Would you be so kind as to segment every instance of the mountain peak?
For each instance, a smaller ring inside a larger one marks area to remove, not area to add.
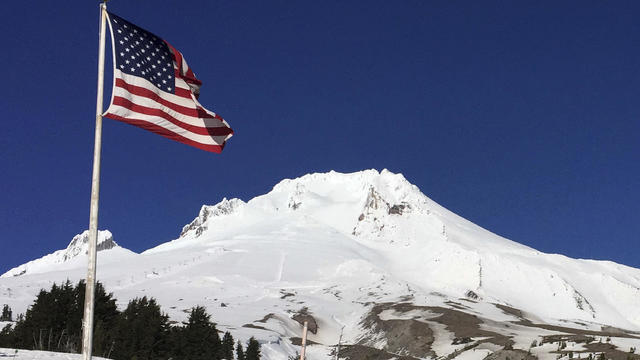
[[[46,272],[58,269],[62,264],[75,265],[77,258],[85,256],[88,252],[89,229],[79,234],[75,235],[69,244],[65,249],[55,251],[55,252],[35,260],[30,261],[14,268],[1,275],[0,277],[6,277],[19,276],[29,274]],[[112,233],[108,230],[98,230],[97,251],[102,251],[114,249],[120,249],[124,252],[131,253],[133,252],[120,247],[113,239]]]
[[[89,230],[85,230],[84,232],[75,236],[64,251],[62,261],[67,261],[81,254],[87,254],[88,252]],[[112,233],[108,230],[98,230],[97,251],[112,249],[118,245],[113,239]]]
[[[221,217],[233,214],[239,208],[245,204],[242,200],[235,198],[229,199],[225,198],[217,204],[213,205],[204,205],[202,206],[198,215],[192,222],[184,226],[180,234],[180,238],[191,236],[195,238],[200,236],[204,231],[208,229],[208,223],[211,218]]]
[[[101,232],[99,247],[106,249],[99,256],[100,279],[123,300],[142,295],[155,296],[175,321],[183,321],[190,307],[203,303],[222,328],[237,331],[244,340],[255,335],[264,345],[268,359],[287,359],[295,350],[288,341],[301,330],[299,321],[302,317],[319,326],[310,338],[327,353],[326,360],[344,328],[344,343],[378,349],[406,355],[407,342],[379,342],[383,339],[416,339],[407,329],[429,335],[421,340],[428,352],[413,348],[415,358],[451,358],[471,349],[464,357],[480,359],[507,344],[539,354],[541,360],[556,358],[558,346],[551,339],[569,343],[572,338],[557,337],[556,333],[587,334],[616,341],[614,328],[627,338],[620,340],[628,350],[640,330],[640,270],[608,262],[578,260],[559,255],[546,254],[491,233],[437,204],[401,175],[387,170],[367,170],[349,174],[335,172],[317,173],[280,181],[270,192],[247,201],[223,198],[218,204],[202,206],[194,220],[184,227],[179,238],[162,244],[139,255],[127,257],[109,232]],[[86,273],[86,232],[75,237],[66,249],[9,271],[5,277],[27,273],[24,277],[0,279],[0,299],[19,311],[26,309],[42,283],[81,279]],[[499,343],[482,347],[493,339]],[[542,345],[531,348],[534,340]],[[351,357],[362,358],[363,352]]]

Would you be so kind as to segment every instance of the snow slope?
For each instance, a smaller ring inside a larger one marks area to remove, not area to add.
[[[69,244],[66,249],[56,251],[43,257],[26,263],[12,269],[1,275],[0,277],[4,277],[21,276],[27,274],[31,274],[82,267],[86,267],[87,259],[89,230],[85,230],[84,232],[75,236]],[[113,236],[110,231],[106,230],[98,230],[97,251],[101,252],[101,260],[117,260],[135,254],[130,250],[122,248],[113,240]]]
[[[479,328],[503,334],[514,341],[516,346],[527,347],[537,337],[557,334],[557,330],[532,329],[530,323],[570,327],[592,332],[601,331],[604,327],[626,329],[623,333],[640,330],[640,270],[609,262],[572,259],[561,255],[545,254],[494,234],[452,213],[430,199],[401,175],[385,171],[369,170],[350,174],[332,172],[313,174],[280,182],[269,193],[245,202],[238,199],[224,199],[216,205],[202,207],[197,217],[184,227],[179,238],[138,254],[129,253],[120,247],[99,253],[98,277],[125,307],[131,297],[153,295],[173,319],[180,321],[186,317],[185,310],[195,305],[205,305],[221,329],[229,330],[242,340],[255,335],[263,344],[263,353],[267,359],[285,359],[296,351],[291,338],[300,336],[300,324],[294,320],[294,314],[309,313],[317,323],[317,333],[310,335],[310,340],[320,344],[309,351],[310,358],[326,359],[344,330],[343,342],[387,349],[391,347],[388,336],[362,325],[375,304],[410,304],[419,308],[407,312],[394,306],[376,316],[381,322],[408,321],[414,318],[430,327],[436,335],[430,350],[441,357],[464,347],[450,345],[455,334],[432,313],[445,308],[465,312],[486,320]],[[79,264],[64,266],[57,260],[64,257],[57,252],[12,270],[0,278],[0,303],[9,303],[15,314],[25,311],[39,289],[67,279],[77,280],[84,276],[85,268]],[[494,344],[478,346],[479,354],[496,351]],[[473,357],[471,353],[462,351],[459,356]],[[116,256],[106,255],[118,248]],[[520,313],[504,311],[513,308]]]
[[[0,348],[0,358],[11,358],[14,360],[79,360],[83,359],[81,354],[72,354],[52,352],[42,351],[34,351],[18,349],[14,349]],[[93,359],[98,360],[105,359],[100,357],[92,357]]]

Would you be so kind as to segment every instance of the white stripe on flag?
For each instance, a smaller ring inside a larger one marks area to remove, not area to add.
[[[112,104],[109,109],[108,113],[119,116],[124,118],[144,121],[159,126],[188,139],[206,145],[221,145],[230,136],[220,136],[200,135],[184,129],[170,122],[159,117],[138,113],[117,105]]]

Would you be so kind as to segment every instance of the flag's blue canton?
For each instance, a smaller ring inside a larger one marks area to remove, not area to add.
[[[168,46],[164,41],[153,34],[111,13],[109,13],[113,36],[116,63],[116,67],[123,72],[132,75],[144,78],[163,91],[171,93],[175,93],[175,81],[174,74],[173,57]]]

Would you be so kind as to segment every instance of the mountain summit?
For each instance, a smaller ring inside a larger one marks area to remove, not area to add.
[[[0,276],[1,277],[21,276],[26,274],[30,274],[60,270],[73,266],[77,266],[79,262],[77,258],[81,257],[86,267],[86,255],[88,251],[89,230],[86,230],[80,234],[75,235],[69,244],[66,248],[40,258],[21,265],[10,270]],[[107,230],[98,230],[97,251],[100,252],[106,250],[115,250],[108,254],[102,254],[102,256],[112,257],[113,255],[121,256],[132,253],[132,252],[119,246],[113,239],[112,233]]]
[[[295,353],[303,319],[313,319],[315,332],[309,338],[316,343],[309,353],[310,358],[329,359],[342,334],[343,350],[350,358],[411,359],[468,357],[474,359],[500,353],[511,358],[525,358],[527,352],[541,358],[555,359],[561,342],[573,341],[571,352],[597,353],[596,339],[610,338],[609,350],[638,345],[640,326],[640,270],[606,261],[579,260],[560,255],[542,253],[481,228],[437,204],[399,174],[369,170],[348,174],[333,172],[311,174],[281,181],[268,193],[245,202],[238,199],[223,199],[219,204],[203,206],[194,220],[183,227],[178,238],[136,255],[119,258],[118,263],[98,261],[98,278],[121,300],[143,295],[154,296],[176,322],[184,319],[186,310],[195,305],[205,306],[220,327],[243,339],[254,336],[262,342],[266,359],[284,359]],[[0,279],[0,290],[11,287],[13,295],[0,297],[19,311],[28,305],[28,295],[52,281],[84,277],[83,267],[63,272],[51,272]]]

